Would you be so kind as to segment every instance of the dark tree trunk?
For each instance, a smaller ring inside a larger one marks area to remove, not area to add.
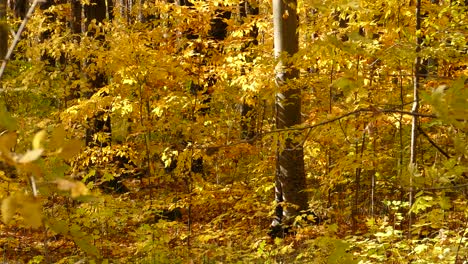
[[[10,8],[14,11],[15,17],[19,18],[24,19],[27,13],[28,9],[28,5],[29,1],[27,0],[14,0],[10,1]]]
[[[188,0],[176,0],[175,3],[179,6],[193,6],[193,4]]]
[[[225,39],[227,35],[227,24],[224,20],[230,18],[231,14],[230,12],[220,9],[215,10],[215,14],[214,18],[212,18],[210,22],[211,28],[208,34],[210,38],[214,39],[215,40],[221,41]]]
[[[114,1],[112,0],[106,0],[107,2],[107,11],[106,9],[107,15],[107,17],[111,22],[114,18]]]
[[[417,115],[412,115],[412,125],[410,139],[411,137],[410,148],[410,162],[409,166],[410,170],[409,180],[410,188],[409,196],[409,200],[410,208],[413,204],[414,195],[413,190],[413,175],[414,171],[417,171],[417,153],[418,147],[417,145],[419,120]],[[418,113],[420,105],[419,104],[419,93],[421,77],[421,59],[420,55],[423,39],[421,35],[416,36],[416,56],[414,64],[413,89],[413,98],[412,113]],[[421,0],[417,0],[416,3],[415,18],[416,16],[416,32],[421,31],[422,16],[421,13]],[[408,224],[408,230],[412,229],[412,215],[413,214],[409,213]],[[411,232],[409,230],[408,234],[410,237]]]
[[[110,144],[111,134],[111,121],[109,113],[108,114],[109,109],[98,109],[94,116],[88,119],[88,127],[86,130],[86,144],[91,147],[96,146],[103,147]],[[96,34],[95,30],[90,30],[89,26],[94,19],[96,23],[103,22],[106,17],[107,8],[106,7],[106,0],[92,0],[89,5],[84,5],[83,7],[85,19],[85,33],[89,36],[94,36],[99,40],[102,36],[95,36]],[[91,86],[92,93],[96,92],[100,88],[106,85],[106,76],[101,72],[96,72],[94,76],[88,76]],[[107,137],[99,139],[99,134],[103,135],[107,135]],[[84,68],[85,67],[94,62],[85,62]],[[109,95],[103,92],[102,96],[107,96]],[[92,61],[92,58],[88,59]]]
[[[80,34],[82,31],[82,6],[80,0],[69,0],[69,1],[71,8],[71,15],[70,22],[69,20],[71,30],[73,34]]]
[[[295,87],[289,87],[293,84],[289,81],[299,78],[299,72],[294,66],[289,63],[285,62],[287,58],[298,52],[298,18],[296,10],[297,0],[273,0],[274,29],[274,39],[275,55],[278,59],[278,64],[276,70],[276,82],[280,91],[276,95],[276,125],[277,129],[283,129],[292,127],[301,124],[301,90]],[[275,198],[277,202],[283,204],[278,206],[276,211],[277,217],[272,224],[273,227],[284,224],[289,226],[301,210],[306,210],[308,206],[308,199],[305,191],[306,187],[303,154],[303,148],[293,134],[289,134],[283,143],[282,141],[277,152],[276,171],[276,179]]]
[[[107,112],[102,111],[98,111],[100,112],[95,113],[94,117],[88,119],[88,126],[89,126],[86,130],[86,145],[90,147],[94,147],[95,146],[100,147],[104,147],[109,145],[111,134],[111,121],[110,117]],[[103,136],[106,135],[105,137],[99,138],[98,132],[99,134],[100,132]]]
[[[8,49],[8,27],[6,14],[7,8],[7,0],[0,0],[0,62],[4,59],[5,59]]]
[[[250,142],[255,138],[256,134],[256,119],[258,114],[257,109],[258,105],[256,105],[257,101],[254,95],[246,95],[242,103],[241,108],[241,138]],[[241,22],[250,15],[258,15],[259,11],[258,7],[254,7],[247,1],[239,3],[238,11]],[[250,40],[246,42],[245,46],[241,49],[244,51],[254,46],[258,45],[257,36],[258,38],[258,29],[255,25],[250,32],[249,36]]]
[[[106,1],[108,0],[91,0],[89,5],[84,5],[84,14],[86,19],[86,25],[88,26],[93,19],[96,19],[97,22],[102,22],[105,18],[106,20]],[[87,33],[93,33],[91,32],[87,31],[89,32]],[[88,30],[88,28],[85,29]]]

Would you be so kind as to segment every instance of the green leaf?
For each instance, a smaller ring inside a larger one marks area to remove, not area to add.
[[[58,220],[49,220],[49,224],[48,226],[55,232],[59,234],[66,235],[67,235],[69,230],[68,223],[64,222],[66,221]]]
[[[80,227],[78,225],[74,224],[73,224],[70,229],[70,233],[75,244],[88,254],[95,256],[99,255],[98,249],[92,244],[89,235],[88,235],[81,231]]]

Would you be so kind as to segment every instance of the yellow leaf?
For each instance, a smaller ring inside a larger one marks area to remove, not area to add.
[[[57,149],[63,146],[65,138],[65,131],[63,127],[64,126],[57,126],[53,131],[51,137],[51,145],[52,149]]]
[[[153,112],[157,117],[161,117],[164,111],[164,109],[162,107],[158,106],[156,108],[152,110],[152,114]]]
[[[4,223],[8,223],[13,217],[16,211],[23,217],[25,225],[29,227],[36,228],[40,227],[42,224],[42,210],[40,202],[35,200],[32,196],[27,196],[23,194],[16,194],[6,198],[2,202],[2,209],[1,207],[2,215],[2,219]]]
[[[76,182],[75,186],[71,189],[71,197],[74,198],[81,196],[87,195],[89,192],[89,191],[86,186],[85,186],[83,182]]]
[[[60,190],[64,191],[68,191],[72,189],[74,187],[75,183],[71,181],[64,179],[59,179],[54,182],[57,184],[57,188]]]
[[[57,188],[60,190],[66,191],[70,191],[72,199],[81,196],[86,195],[90,192],[89,191],[86,187],[83,182],[77,181],[71,181],[64,179],[59,179],[54,182],[57,184]]]
[[[127,84],[132,85],[136,83],[136,81],[132,78],[127,78],[129,79],[125,79],[121,82],[124,84]]]
[[[29,200],[25,200],[21,207],[18,208],[19,213],[23,216],[25,225],[32,228],[39,228],[42,224],[42,208],[40,202],[34,200],[28,199]]]
[[[6,224],[8,224],[11,220],[16,210],[16,208],[17,206],[15,197],[11,196],[9,196],[2,201],[1,211],[2,215],[2,221]]]
[[[17,142],[17,138],[18,136],[16,132],[7,132],[0,135],[0,150],[2,154],[5,154],[11,152],[11,151],[15,146]]]
[[[65,144],[60,151],[59,156],[64,159],[69,159],[78,154],[82,146],[82,142],[81,141],[76,139],[72,139]]]
[[[27,163],[22,166],[21,165],[21,170],[25,172],[31,174],[29,175],[33,175],[37,177],[42,177],[43,175],[43,170],[38,164],[32,163]]]
[[[34,150],[39,149],[42,147],[42,142],[45,138],[47,135],[46,131],[44,130],[42,130],[35,134],[32,144]]]
[[[27,151],[23,156],[22,155],[18,161],[20,163],[28,163],[36,160],[42,155],[43,151],[43,149],[33,149],[35,150],[31,150]]]

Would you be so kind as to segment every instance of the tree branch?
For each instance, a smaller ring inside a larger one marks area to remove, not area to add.
[[[296,131],[309,130],[306,136],[302,142],[304,142],[310,134],[312,129],[328,124],[338,121],[345,118],[356,114],[365,112],[380,113],[396,113],[406,115],[416,116],[420,117],[437,118],[437,116],[432,114],[415,113],[411,112],[394,109],[379,109],[375,107],[369,108],[361,108],[344,114],[339,116],[316,124],[279,129],[276,129],[259,134],[252,138],[247,140],[241,140],[236,142],[230,143],[224,145],[212,146],[200,146],[194,148],[202,149],[206,149],[211,151],[215,151],[221,148],[230,147],[241,144],[246,143],[251,144],[258,139],[268,134],[283,132],[292,131]]]
[[[6,68],[6,66],[12,55],[14,50],[20,39],[22,33],[29,19],[32,15],[38,3],[42,2],[42,0],[34,0],[28,11],[19,28],[10,47],[6,55],[3,59],[2,64],[0,68],[0,79],[1,81],[3,75]]]
[[[429,191],[440,190],[453,189],[457,189],[464,188],[468,187],[468,182],[467,184],[463,184],[448,186],[433,187],[419,188],[415,188],[407,187],[403,188],[407,191],[410,191],[411,189],[414,191]]]
[[[382,113],[398,113],[400,114],[413,116],[433,118],[437,118],[437,116],[432,114],[415,113],[413,112],[405,111],[394,109],[380,109],[373,107],[371,108],[362,108],[342,115],[322,122],[312,125],[298,127],[294,127],[282,129],[278,129],[267,132],[264,133],[264,134],[280,132],[295,130],[302,130],[316,128],[316,127],[325,125],[333,122],[338,121],[346,117],[363,112]]]
[[[394,109],[383,109],[379,111],[383,113],[397,113],[401,114],[414,116],[421,117],[433,118],[437,118],[437,116],[432,114],[426,114],[417,112],[413,112],[405,111]]]
[[[434,147],[443,155],[447,158],[447,159],[451,157],[437,145],[422,129],[419,125],[418,127],[418,131],[428,140],[430,144]]]

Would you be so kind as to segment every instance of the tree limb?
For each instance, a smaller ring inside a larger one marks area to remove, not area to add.
[[[428,140],[430,144],[434,147],[443,155],[447,158],[450,158],[450,156],[437,145],[425,132],[419,125],[418,127],[418,131]]]
[[[27,13],[20,26],[8,51],[6,55],[3,59],[2,64],[0,68],[0,80],[1,80],[5,70],[6,66],[12,55],[14,50],[20,39],[22,33],[29,19],[32,15],[38,3],[42,2],[42,0],[34,0]]]
[[[193,147],[200,149],[208,149],[211,151],[215,151],[220,148],[230,147],[241,144],[247,143],[251,144],[258,139],[268,134],[283,132],[292,131],[296,131],[309,130],[306,136],[302,142],[303,143],[307,138],[310,134],[312,129],[328,124],[338,121],[345,118],[356,114],[368,112],[377,113],[396,113],[406,115],[422,117],[433,118],[437,118],[437,116],[432,114],[416,113],[394,109],[379,109],[375,107],[369,108],[361,108],[344,114],[339,116],[316,124],[278,129],[267,131],[257,135],[247,140],[241,140],[236,142],[230,143],[224,145],[212,146],[203,146]]]

